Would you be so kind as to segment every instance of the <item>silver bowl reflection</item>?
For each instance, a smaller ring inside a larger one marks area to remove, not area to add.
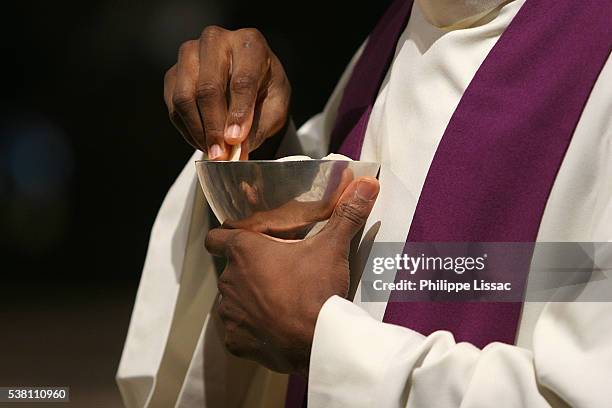
[[[320,229],[331,214],[339,197],[351,181],[362,176],[376,176],[379,168],[378,163],[340,160],[310,160],[288,161],[255,160],[251,161],[196,161],[196,168],[201,187],[212,210],[220,222],[226,227],[246,229],[288,239],[300,239]]]

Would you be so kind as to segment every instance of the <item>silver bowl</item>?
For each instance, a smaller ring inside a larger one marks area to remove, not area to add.
[[[199,181],[209,205],[221,224],[227,227],[246,229],[288,239],[300,239],[319,230],[331,214],[339,197],[351,181],[362,176],[376,176],[380,165],[372,162],[333,160],[318,160],[279,161],[265,160],[241,161],[196,161],[196,167]]]

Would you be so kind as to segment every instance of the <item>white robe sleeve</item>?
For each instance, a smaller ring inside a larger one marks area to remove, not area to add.
[[[456,343],[449,332],[439,331],[425,337],[411,330],[377,321],[354,304],[338,297],[332,297],[326,303],[320,313],[316,328],[310,366],[308,406],[312,408],[325,407],[425,407],[429,408],[468,407],[608,407],[612,397],[610,382],[612,378],[612,306],[608,303],[551,303],[545,308],[534,334],[534,351],[495,342],[480,350],[468,343]]]

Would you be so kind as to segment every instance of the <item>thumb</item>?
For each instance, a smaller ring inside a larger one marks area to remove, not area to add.
[[[328,222],[322,231],[322,235],[333,234],[335,238],[348,243],[354,236],[364,225],[373,207],[379,191],[379,181],[372,177],[361,177],[350,184],[342,194]]]

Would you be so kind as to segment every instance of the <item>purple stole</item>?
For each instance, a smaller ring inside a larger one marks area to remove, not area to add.
[[[476,73],[451,118],[435,154],[423,187],[406,242],[535,242],[550,191],[592,88],[612,49],[612,2],[593,0],[527,0],[490,52]],[[355,160],[359,159],[369,117],[381,84],[393,58],[398,40],[410,16],[413,0],[395,0],[375,27],[345,89],[331,138],[330,150],[344,154]],[[399,302],[392,292],[384,317],[385,322],[400,325],[428,335],[437,330],[447,330],[453,333],[456,340],[469,342],[481,348],[492,342],[514,343],[523,303],[509,302]],[[304,398],[304,384],[292,376],[287,397],[287,407],[300,407]]]

